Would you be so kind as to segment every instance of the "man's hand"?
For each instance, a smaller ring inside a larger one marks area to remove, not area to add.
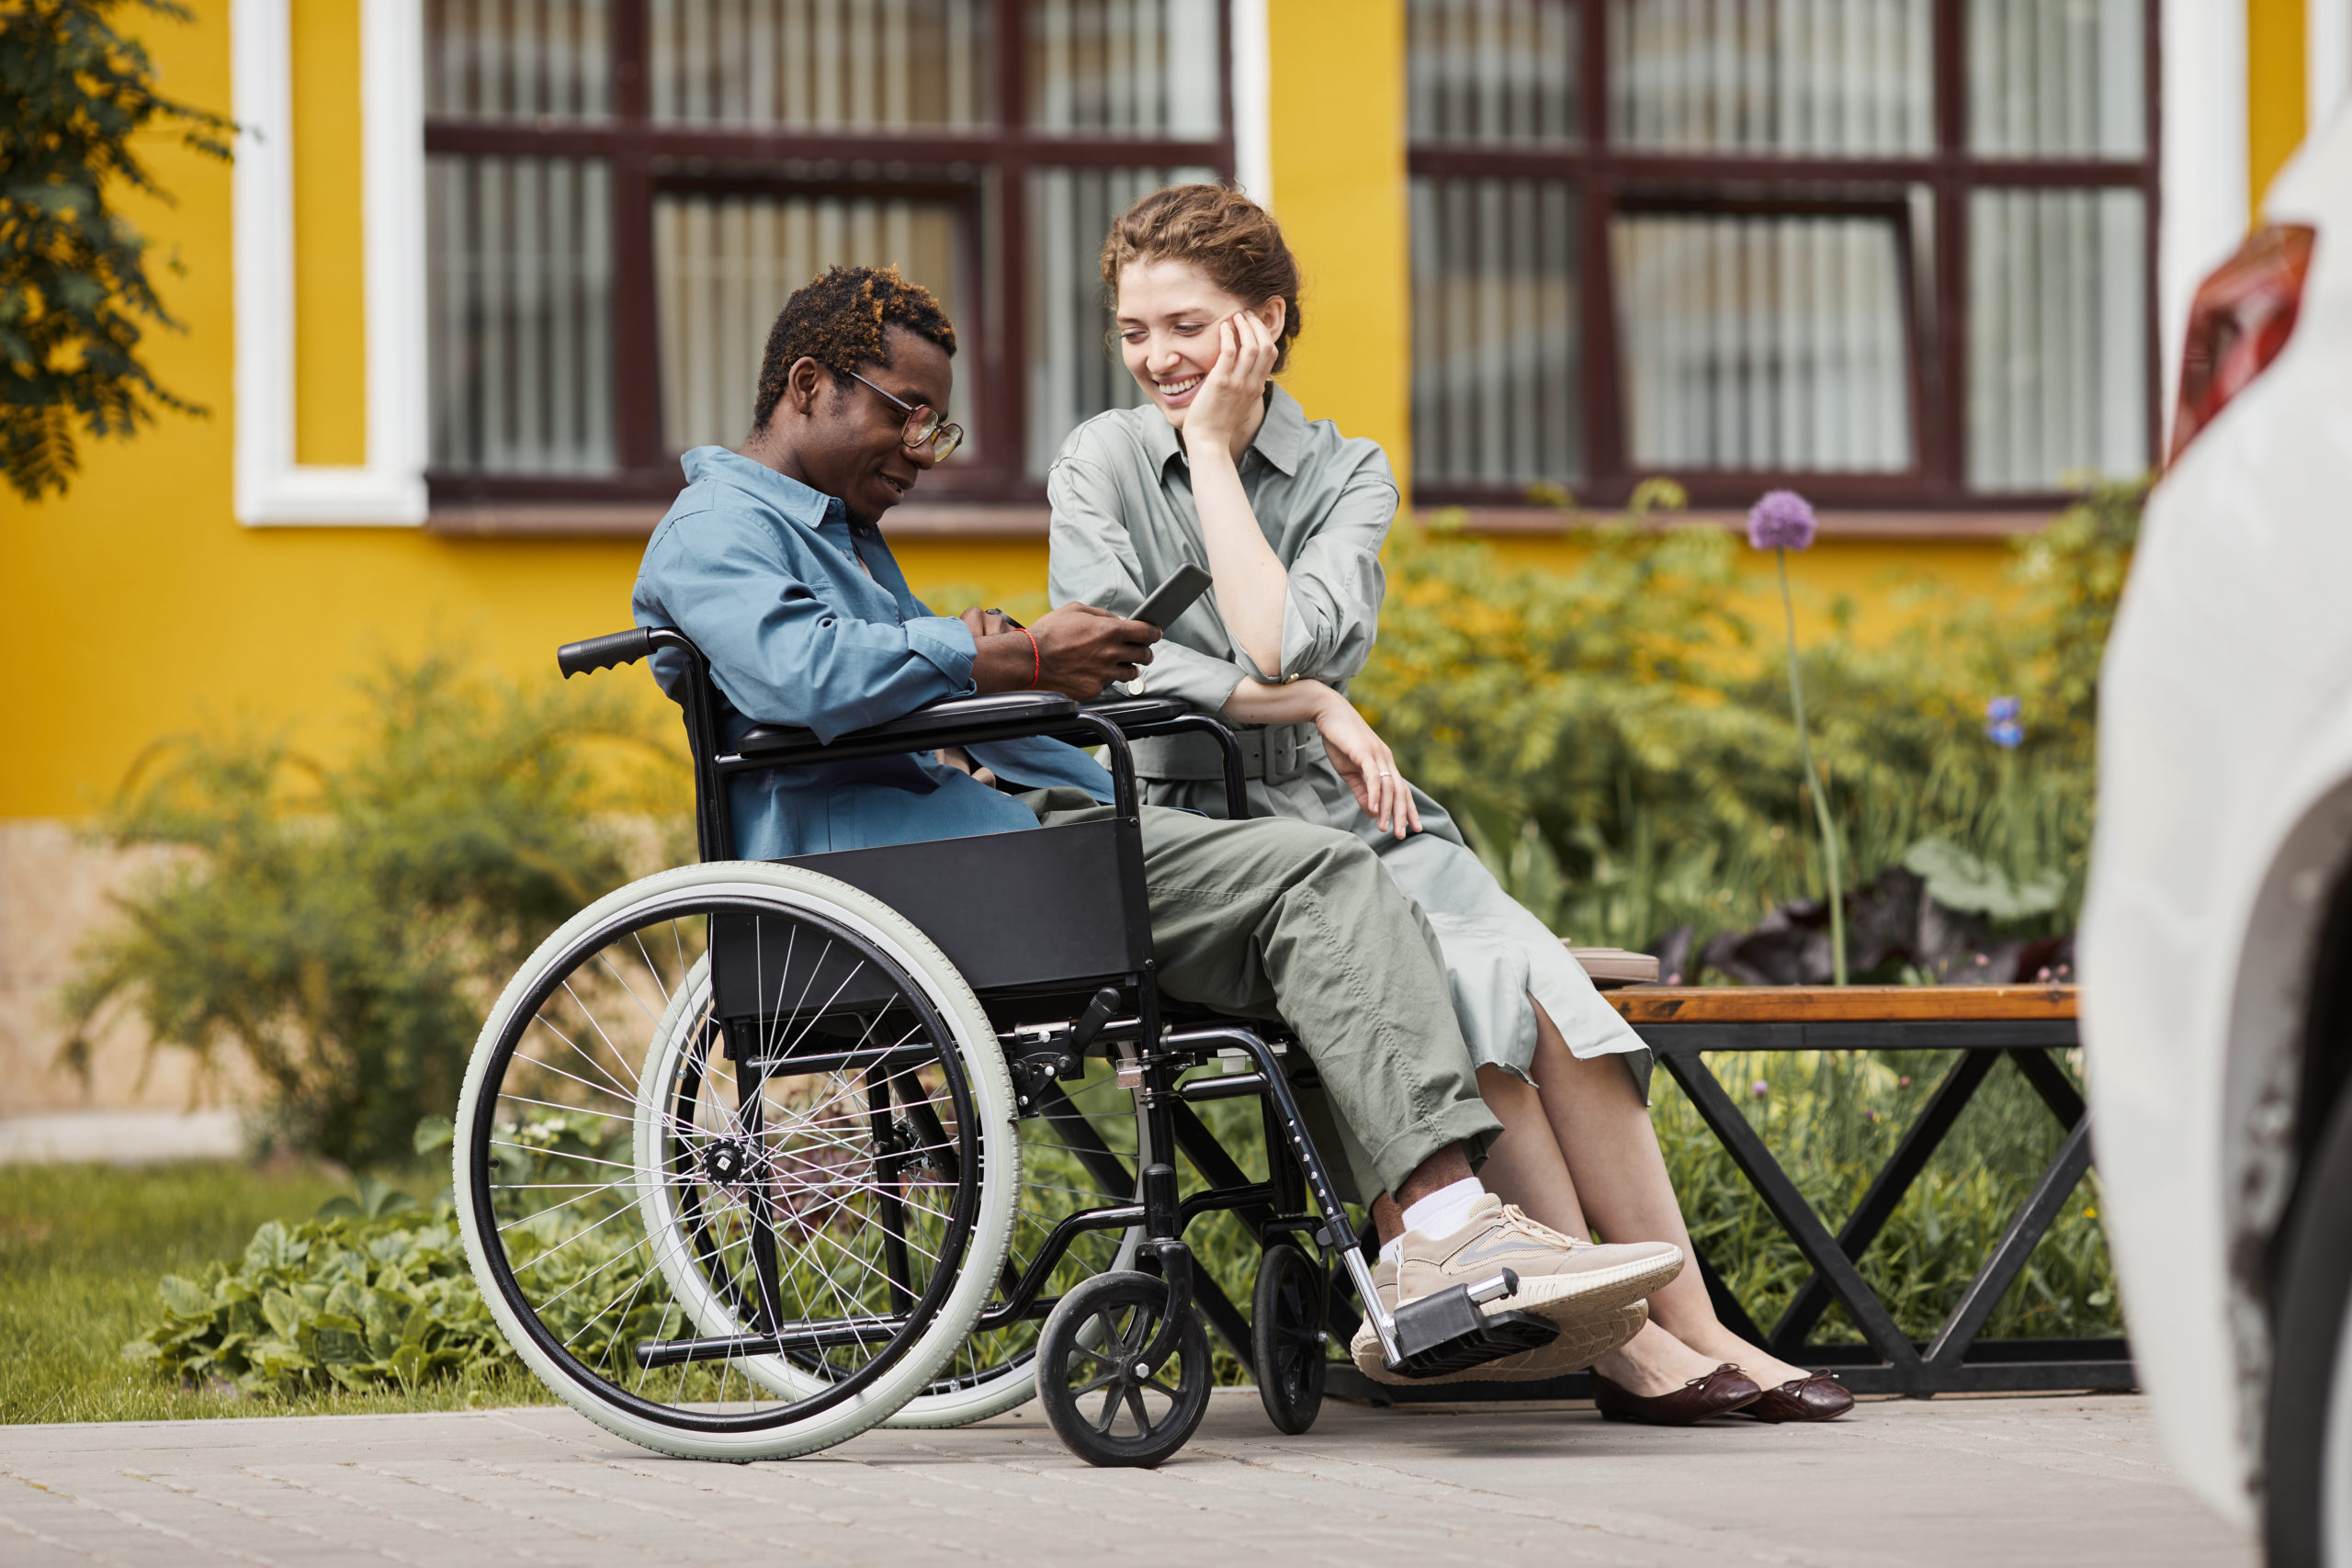
[[[1152,661],[1151,645],[1161,639],[1159,628],[1087,605],[1074,604],[1054,610],[1024,632],[975,609],[964,613],[967,626],[978,622],[974,675],[978,692],[1032,689],[1056,691],[1085,702],[1099,697],[1106,684],[1136,679],[1140,667]],[[991,628],[991,618],[1005,629]]]
[[[957,616],[970,631],[977,645],[986,637],[1003,635],[1015,629],[1015,624],[999,610],[967,607]]]

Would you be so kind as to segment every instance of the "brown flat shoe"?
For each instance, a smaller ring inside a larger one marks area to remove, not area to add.
[[[1759,1398],[1741,1411],[1743,1415],[1767,1423],[1819,1422],[1837,1418],[1851,1409],[1855,1402],[1852,1394],[1827,1374],[1815,1374],[1763,1391]]]
[[[1596,1371],[1592,1375],[1596,1404],[1604,1418],[1663,1426],[1689,1426],[1710,1416],[1739,1411],[1763,1397],[1763,1390],[1734,1364],[1725,1363],[1701,1378],[1690,1380],[1683,1387],[1659,1396],[1639,1396]]]

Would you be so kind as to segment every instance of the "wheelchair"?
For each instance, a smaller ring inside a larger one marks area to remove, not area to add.
[[[827,743],[808,730],[762,724],[726,744],[707,660],[678,630],[640,628],[564,646],[557,661],[565,677],[667,655],[682,660],[701,862],[639,879],[587,907],[540,944],[491,1008],[464,1079],[452,1158],[461,1231],[484,1300],[515,1353],[560,1398],[620,1438],[675,1456],[741,1461],[811,1453],[876,1426],[957,1427],[1038,1398],[1065,1445],[1094,1465],[1156,1465],[1183,1446],[1203,1416],[1213,1379],[1208,1325],[1254,1375],[1266,1414],[1283,1432],[1306,1432],[1319,1410],[1329,1338],[1356,1333],[1360,1303],[1397,1375],[1437,1377],[1549,1342],[1555,1331],[1539,1317],[1478,1308],[1517,1290],[1510,1272],[1388,1311],[1374,1293],[1363,1239],[1339,1201],[1297,1098],[1313,1069],[1279,1025],[1184,1009],[1156,990],[1130,738],[1193,731],[1223,748],[1228,814],[1248,816],[1239,749],[1223,724],[1166,697],[1079,703],[1055,693],[1014,693],[950,700]],[[748,863],[733,858],[728,782],[758,770],[820,767],[1028,735],[1102,748],[1115,797],[1107,818],[1026,830]],[[1226,1298],[1184,1238],[1193,1220],[1230,1211],[1261,1251],[1249,1319]],[[1203,1117],[1245,1131],[1251,1117],[1223,1100],[1254,1100],[1266,1174],[1252,1179]],[[1180,1153],[1208,1185],[1181,1191]]]

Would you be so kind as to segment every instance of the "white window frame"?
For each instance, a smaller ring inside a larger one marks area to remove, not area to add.
[[[233,115],[240,126],[233,176],[235,514],[243,525],[416,526],[425,523],[425,337],[422,17],[420,0],[362,0],[360,83],[363,143],[366,461],[359,465],[302,465],[296,456],[295,254],[289,0],[234,0],[232,15]]]

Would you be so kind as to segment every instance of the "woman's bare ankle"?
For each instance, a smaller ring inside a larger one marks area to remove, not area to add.
[[[1592,1371],[1640,1397],[1655,1397],[1668,1393],[1714,1371],[1722,1360],[1689,1346],[1652,1322],[1623,1346],[1595,1361]]]
[[[1788,1363],[1736,1336],[1718,1322],[1705,1326],[1690,1325],[1690,1339],[1682,1342],[1696,1353],[1739,1366],[1752,1380],[1767,1389],[1809,1375],[1807,1369]]]

